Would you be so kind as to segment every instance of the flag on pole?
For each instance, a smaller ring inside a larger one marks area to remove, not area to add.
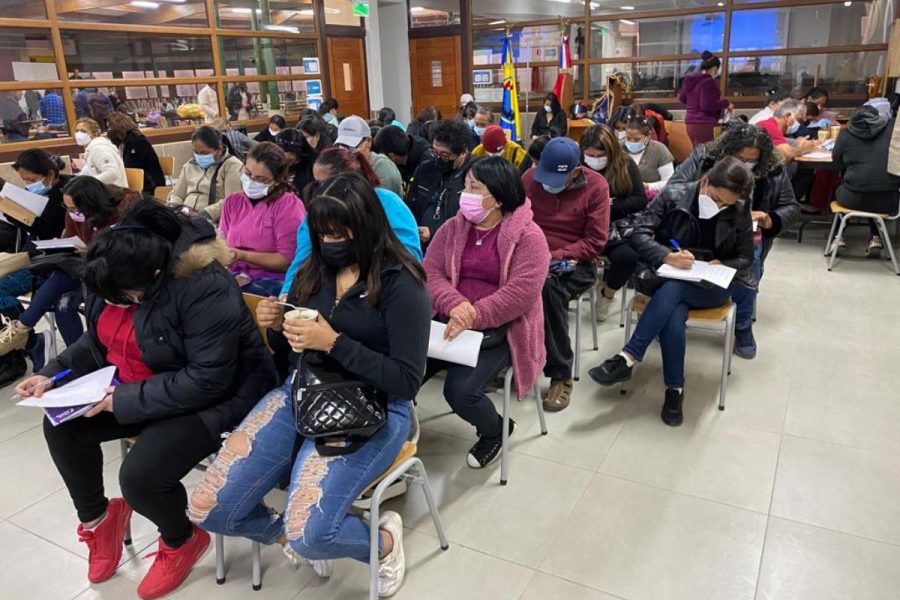
[[[521,137],[521,127],[518,102],[518,87],[516,83],[510,36],[506,36],[503,41],[502,54],[504,73],[503,91],[500,121],[501,127],[509,132],[508,136],[511,141],[519,141]]]
[[[565,82],[565,70],[571,69],[572,65],[572,62],[569,43],[569,37],[563,34],[561,42],[559,62],[559,67],[560,71],[552,91],[562,102],[564,82]]]

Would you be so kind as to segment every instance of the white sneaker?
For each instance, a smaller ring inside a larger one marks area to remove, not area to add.
[[[406,493],[408,488],[405,479],[401,479],[388,486],[382,495],[382,502],[402,495]],[[353,502],[353,507],[361,510],[368,511],[371,507],[371,496],[374,489],[373,488]]]
[[[846,248],[846,243],[843,238],[836,238],[832,243],[827,252],[826,256],[830,255],[837,249],[841,249]]]
[[[386,511],[379,521],[379,528],[387,531],[393,537],[393,547],[391,553],[379,562],[378,581],[378,591],[379,597],[386,598],[394,595],[402,586],[405,576],[405,556],[403,546],[403,528],[401,515],[393,511]]]
[[[602,288],[597,292],[596,309],[596,317],[598,322],[603,322],[607,320],[610,312],[611,307],[615,301],[615,296],[611,299],[606,298],[602,292]]]
[[[283,552],[293,566],[297,567],[303,565],[309,565],[320,578],[328,578],[332,575],[333,569],[333,565],[331,560],[308,560],[303,557],[294,551],[292,547],[288,544],[284,544],[282,547]]]

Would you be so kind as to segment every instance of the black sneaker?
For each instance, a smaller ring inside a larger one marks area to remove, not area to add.
[[[739,357],[743,359],[754,359],[757,353],[757,347],[751,326],[744,329],[735,329],[734,353]]]
[[[665,400],[661,415],[662,421],[666,424],[673,427],[680,426],[683,422],[683,415],[682,408],[684,396],[683,391],[681,392],[671,388],[667,388],[665,394]]]
[[[609,386],[630,380],[633,368],[628,366],[626,360],[621,354],[617,354],[604,362],[599,366],[589,370],[589,374],[592,379],[600,385]]]
[[[502,448],[502,436],[489,438],[485,437],[480,437],[467,455],[467,465],[471,468],[477,469],[486,467],[498,457]],[[510,418],[509,425],[509,437],[511,437],[515,428],[515,421]]]
[[[0,388],[14,382],[23,376],[27,370],[27,365],[24,356],[24,351],[20,350],[16,350],[11,352],[4,356],[0,357]]]

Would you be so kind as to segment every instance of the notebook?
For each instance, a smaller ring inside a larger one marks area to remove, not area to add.
[[[88,374],[74,380],[60,387],[49,390],[39,398],[32,397],[21,400],[17,405],[38,407],[43,409],[51,423],[55,426],[83,415],[106,396],[106,389],[115,382],[116,367],[110,366]]]
[[[736,269],[723,265],[713,265],[705,261],[696,261],[691,269],[679,269],[666,264],[662,265],[657,271],[657,274],[665,278],[696,282],[706,281],[719,287],[727,289],[730,285],[733,278],[736,273]]]
[[[452,341],[445,340],[444,335],[447,325],[436,321],[431,321],[430,336],[427,357],[472,367],[476,367],[484,334],[480,332],[468,330],[462,332]]]

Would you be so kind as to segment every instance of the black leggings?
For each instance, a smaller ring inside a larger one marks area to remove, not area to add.
[[[147,423],[123,425],[118,423],[112,413],[104,412],[92,418],[78,418],[55,427],[45,418],[43,425],[45,438],[51,455],[67,487],[81,522],[89,522],[100,518],[106,510],[108,501],[104,493],[102,442],[137,436],[137,441],[123,460],[119,473],[120,488],[125,499],[132,508],[156,524],[163,540],[171,547],[178,547],[190,538],[192,529],[186,514],[187,494],[180,480],[202,460],[218,450],[221,441],[214,438],[197,415],[193,414]]]
[[[612,290],[619,290],[626,284],[633,274],[636,268],[638,261],[638,255],[627,242],[620,242],[606,248],[604,254],[610,262],[610,266],[605,273],[605,285]]]

